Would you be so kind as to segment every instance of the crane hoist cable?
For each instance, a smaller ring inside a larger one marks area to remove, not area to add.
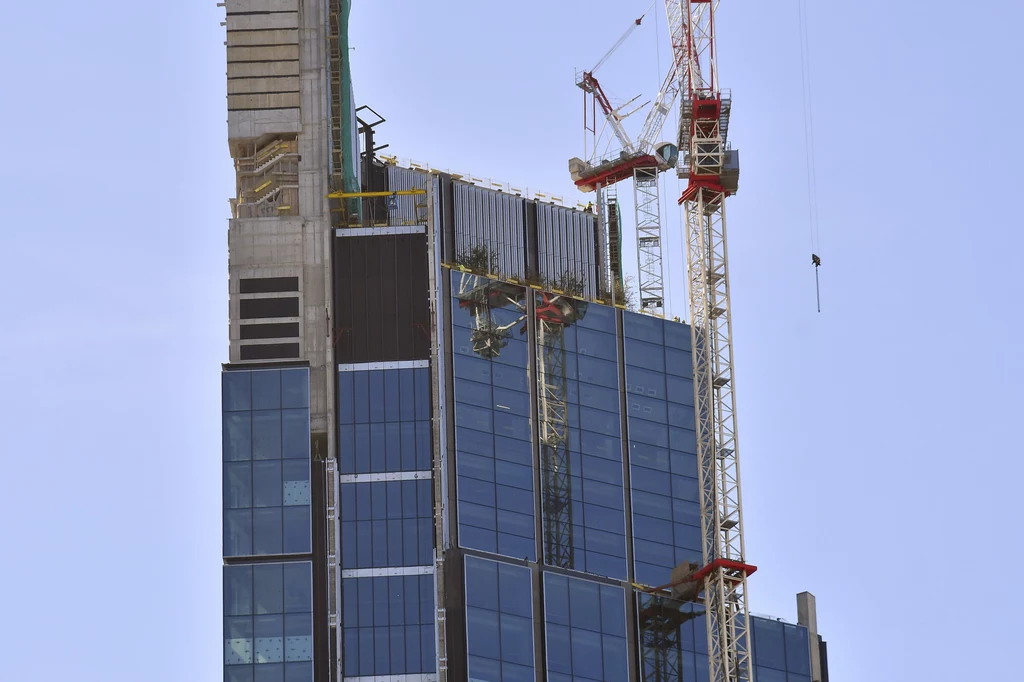
[[[812,256],[812,263],[815,268],[815,277],[817,312],[821,312],[819,269],[821,265],[820,253],[820,231],[817,194],[816,157],[814,134],[813,101],[811,82],[809,41],[807,27],[807,11],[803,0],[797,0],[799,41],[800,45],[805,148],[805,159],[807,183],[809,226]]]
[[[654,6],[655,2],[652,3],[639,18],[635,20],[618,40],[589,72],[591,74],[597,71],[628,38],[636,28],[640,26],[647,13]]]

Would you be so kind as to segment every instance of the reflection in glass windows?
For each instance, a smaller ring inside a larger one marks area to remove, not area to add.
[[[359,371],[340,371],[338,377],[338,395],[340,466],[340,474],[355,474],[414,471],[429,471],[431,467],[431,431],[430,372],[428,368],[405,368],[399,369]]]
[[[706,625],[703,604],[677,601],[664,596],[636,592],[640,656],[644,679],[693,680],[708,680],[708,666]]]
[[[615,309],[546,292],[535,293],[537,341],[537,379],[542,485],[545,564],[626,579],[624,508]]]
[[[752,617],[754,661],[756,667],[755,676],[758,681],[795,682],[810,682],[810,649],[809,636],[806,627],[760,617]]]
[[[312,562],[295,562],[227,566],[223,568],[224,602],[224,660],[226,680],[262,680],[278,682],[312,682],[313,639],[312,634]]]
[[[224,557],[267,555],[302,554],[311,552],[310,445],[308,368],[290,368],[278,370],[229,370],[222,374],[223,432],[223,457]]]
[[[432,485],[429,479],[395,481],[343,483],[341,487],[342,569],[431,565],[433,561]]]
[[[435,637],[434,583],[432,574],[365,578],[347,578],[343,580],[344,630],[343,650],[344,672],[345,677],[396,675],[434,672],[436,668]]]
[[[624,312],[625,359],[633,529],[635,580],[641,584],[658,585],[667,583],[672,568],[686,560],[703,562],[702,552],[692,370],[689,326],[645,315]]]
[[[463,547],[535,560],[534,497],[528,375],[529,351],[526,339],[526,290],[522,287],[464,273],[452,272],[453,368],[454,374],[459,540]]]
[[[532,576],[529,568],[468,556],[465,560],[465,575],[468,661],[469,679],[491,682],[532,682],[535,678],[532,609]]]
[[[625,624],[625,595],[622,587],[600,584],[587,580],[549,573],[544,573],[544,588],[547,680],[563,682],[618,682],[628,678],[628,666]]]

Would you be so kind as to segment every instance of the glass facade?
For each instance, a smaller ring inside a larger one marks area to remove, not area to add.
[[[533,453],[529,387],[529,350],[526,338],[526,288],[457,272],[452,277],[453,360],[455,403],[454,410],[458,503],[459,541],[461,546],[522,559],[536,560]]]
[[[430,479],[358,483],[343,483],[341,492],[342,512],[342,569],[348,569],[431,565],[433,560],[432,486]]]
[[[535,296],[537,340],[537,374],[544,519],[545,563],[620,579],[627,578],[618,364],[615,309],[540,291]]]
[[[431,431],[430,370],[425,367],[339,372],[338,392],[340,474],[356,474],[413,471],[429,471],[431,467]]]
[[[431,672],[435,670],[434,613],[434,583],[432,575],[407,575],[343,579],[344,626],[344,675],[350,677],[361,676],[409,674]]]
[[[465,585],[469,680],[481,682],[531,682],[535,679],[531,571],[526,567],[468,556],[465,560]]]
[[[223,445],[223,551],[225,557],[259,556],[309,553],[311,549],[310,444],[308,368],[262,370],[233,370],[222,373]]]
[[[348,678],[430,673],[436,671],[433,496],[432,480],[430,371],[425,361],[409,361],[383,369],[380,364],[342,366],[338,376],[338,407],[343,634],[342,655],[344,673]]]
[[[641,584],[658,585],[667,583],[672,569],[686,559],[702,563],[702,553],[692,367],[689,327],[646,315],[624,313],[625,368],[627,399],[635,580]]]
[[[601,584],[588,580],[550,573],[544,573],[544,588],[547,679],[551,682],[617,682],[628,679],[628,665],[625,614],[625,593],[623,587]]]
[[[810,682],[811,678],[809,633],[806,627],[760,617],[751,617],[751,624],[753,635],[755,678],[758,682]]]
[[[224,647],[226,682],[313,682],[312,664],[313,655],[312,638],[312,564],[308,561],[249,565],[233,565],[224,567]]]

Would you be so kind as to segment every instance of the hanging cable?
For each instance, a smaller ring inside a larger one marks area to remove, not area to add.
[[[813,98],[811,79],[809,41],[807,26],[807,15],[804,0],[797,0],[799,40],[800,45],[805,145],[805,161],[807,180],[809,227],[812,262],[815,268],[816,293],[818,312],[820,312],[820,285],[818,275],[821,260],[818,254],[820,250],[820,232],[817,193],[816,164],[816,154],[814,137]]]

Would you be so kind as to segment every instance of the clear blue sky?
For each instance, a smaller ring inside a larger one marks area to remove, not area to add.
[[[748,558],[761,567],[750,583],[752,610],[793,618],[796,591],[815,592],[835,682],[1011,679],[1019,637],[1021,539],[1020,520],[1022,360],[1020,164],[1024,146],[1019,118],[1024,4],[997,0],[969,8],[950,1],[808,2],[817,156],[824,312],[814,312],[804,159],[796,1],[724,0],[719,17],[722,80],[735,94],[731,138],[743,156],[741,191],[728,206]],[[226,218],[234,181],[226,144],[223,13],[213,2],[9,3],[0,32],[0,58],[5,68],[2,247],[5,333],[0,336],[0,448],[7,468],[0,478],[0,547],[4,548],[0,680],[220,680],[219,365],[227,356]],[[400,156],[569,195],[566,159],[581,150],[580,102],[572,68],[591,66],[650,0],[523,2],[355,0],[351,41],[357,97],[389,118],[378,138]],[[601,76],[622,99],[655,91],[658,72],[654,26],[646,22]],[[677,212],[672,204],[673,296],[674,309],[683,300]]]

